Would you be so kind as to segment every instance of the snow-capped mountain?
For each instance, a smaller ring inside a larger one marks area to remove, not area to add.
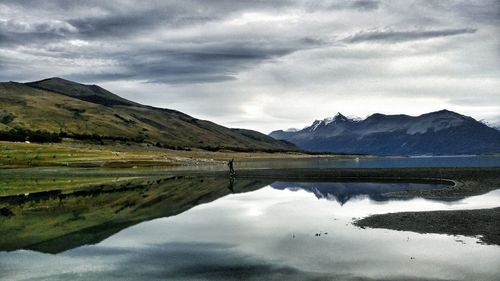
[[[316,131],[318,128],[320,129],[327,126],[331,124],[340,125],[343,123],[354,122],[354,120],[352,120],[346,117],[339,112],[333,117],[326,118],[322,120],[315,120],[311,126],[309,127],[309,131],[314,132],[312,131]]]
[[[480,122],[490,127],[500,131],[500,121],[493,122],[484,120],[480,120]]]
[[[349,118],[339,113],[333,117],[314,121],[312,125],[296,132],[276,130],[269,135],[275,138],[287,140],[306,150],[348,153],[362,153],[386,155],[446,154],[470,154],[494,152],[500,152],[500,132],[470,117],[446,110],[436,111],[418,116],[374,114],[363,120]]]

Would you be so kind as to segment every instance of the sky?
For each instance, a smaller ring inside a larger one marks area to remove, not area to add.
[[[125,1],[35,1],[0,1],[0,81],[33,81],[51,77],[59,77],[87,84],[97,84],[125,98],[145,104],[178,110],[198,118],[210,120],[226,126],[253,129],[266,133],[276,129],[300,128],[340,112],[348,116],[365,117],[373,113],[417,115],[442,109],[452,110],[500,126],[500,0],[440,1],[397,1],[374,0],[346,1],[272,0],[258,1],[232,0]]]

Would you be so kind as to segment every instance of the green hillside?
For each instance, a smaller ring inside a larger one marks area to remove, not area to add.
[[[7,140],[13,140],[7,132],[28,136],[29,140],[36,141],[36,136],[22,130],[49,132],[56,138],[75,139],[81,141],[98,141],[105,144],[116,142],[146,143],[167,148],[201,148],[209,150],[219,150],[223,149],[249,151],[257,150],[262,151],[287,151],[297,149],[292,145],[283,141],[279,141],[255,131],[239,129],[230,129],[205,120],[200,120],[174,110],[164,109],[141,105],[122,98],[96,85],[85,85],[58,78],[53,78],[25,84],[13,82],[0,83],[0,139]],[[53,140],[47,137],[40,140],[49,140]]]

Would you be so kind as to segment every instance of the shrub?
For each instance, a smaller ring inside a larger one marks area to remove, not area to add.
[[[15,119],[15,115],[9,112],[4,111],[0,111],[0,123],[7,124],[11,122]]]
[[[40,130],[34,131],[28,129],[20,128],[15,128],[8,131],[0,131],[0,140],[11,141],[26,141],[42,143],[51,142],[61,142],[61,138],[58,134]]]

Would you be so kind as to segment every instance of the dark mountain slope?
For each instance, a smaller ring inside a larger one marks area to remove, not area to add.
[[[363,120],[353,120],[339,114],[332,118],[327,118],[323,120],[317,120],[310,126],[296,132],[274,131],[269,135],[275,138],[289,141],[306,150],[339,152],[346,153],[363,153],[384,155],[459,154],[472,154],[500,152],[500,132],[470,117],[446,110],[434,112],[414,117],[406,115],[392,115],[374,114]]]

